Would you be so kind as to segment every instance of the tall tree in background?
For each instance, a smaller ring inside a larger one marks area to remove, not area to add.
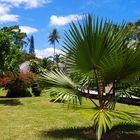
[[[35,52],[34,43],[34,38],[32,34],[30,41],[30,43],[29,54],[31,54],[35,56]]]
[[[48,38],[48,42],[52,45],[54,45],[54,58],[55,56],[55,45],[56,41],[58,44],[59,42],[60,37],[58,32],[56,28],[55,27],[52,31],[52,33],[51,31]]]

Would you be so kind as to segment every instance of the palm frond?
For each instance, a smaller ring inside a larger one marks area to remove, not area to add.
[[[82,102],[81,97],[78,90],[75,90],[66,88],[62,87],[64,88],[60,87],[51,87],[53,88],[46,89],[46,92],[55,97],[54,103],[55,102],[59,100],[61,100],[62,103],[63,101],[68,103],[68,106],[72,101],[73,104],[77,104],[80,103],[80,106]]]
[[[121,87],[123,88],[119,90],[120,94],[121,92],[123,96],[124,95],[129,98],[133,97],[131,96],[133,95],[139,97],[140,97],[140,87],[139,83],[135,84],[137,83],[133,84],[130,84],[132,85],[126,88]]]
[[[64,48],[63,50],[68,56],[67,67],[71,70],[76,69],[74,70],[79,70],[86,73],[92,71],[96,69],[97,70],[101,69],[100,64],[101,62],[108,53],[113,49],[117,49],[121,47],[126,41],[126,31],[124,26],[118,27],[117,25],[117,29],[115,27],[113,23],[109,21],[101,19],[97,18],[91,19],[93,18],[89,15],[83,19],[83,24],[79,22],[77,27],[75,23],[71,24],[68,32],[65,32]],[[121,28],[120,30],[116,30],[119,28]]]
[[[48,72],[50,71],[44,72],[42,73],[39,78],[38,81],[42,87],[49,87],[54,86],[52,87],[57,86],[62,87],[71,88],[75,89],[77,86],[74,82],[61,71],[59,71],[55,70],[57,71],[52,71]]]
[[[48,37],[48,41],[51,45],[54,44],[55,44],[55,42],[59,43],[59,41],[60,37],[58,32],[57,29],[53,29],[51,33],[50,33]]]
[[[102,61],[101,67],[102,67],[103,74],[105,81],[109,83],[113,81],[130,82],[135,81],[135,78],[139,76],[140,72],[140,55],[134,50],[130,48],[127,48],[127,46],[123,46],[126,47],[123,51],[119,50],[118,51],[110,52],[107,56],[106,55]]]
[[[100,140],[103,132],[106,133],[107,129],[111,129],[112,125],[111,117],[108,112],[109,111],[107,111],[103,109],[101,110],[97,110],[97,111],[94,115],[92,119],[93,119],[94,123],[94,125],[96,132],[97,139]]]
[[[106,131],[111,129],[113,125],[113,121],[112,120],[116,118],[127,121],[128,120],[131,118],[129,115],[123,112],[118,111],[114,110],[110,111],[105,109],[100,109],[102,110],[97,110],[93,116],[92,120],[94,121],[94,125],[96,132],[97,139],[100,140],[103,133],[106,133]]]
[[[39,83],[41,87],[45,88],[47,93],[51,93],[50,94],[55,96],[56,99],[54,100],[56,101],[60,99],[62,100],[60,101],[65,101],[69,103],[71,102],[75,104],[76,103],[77,105],[78,101],[81,105],[81,100],[80,91],[78,89],[79,86],[76,84],[68,77],[63,73],[59,71],[53,71],[49,72],[46,72],[42,73],[38,79],[38,83]]]

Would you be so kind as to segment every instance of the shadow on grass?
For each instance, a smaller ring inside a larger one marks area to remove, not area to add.
[[[139,131],[140,134],[140,124],[128,123],[121,123],[117,125],[112,128],[112,131],[117,131],[130,132]]]
[[[54,129],[47,131],[41,131],[39,135],[39,136],[43,138],[43,137],[47,139],[47,138],[50,139],[48,138],[56,139],[56,140],[60,139],[64,140],[74,138],[72,139],[81,140],[95,140],[95,138],[93,139],[87,137],[85,133],[91,130],[91,128],[87,127],[89,128],[85,127],[79,127],[75,128],[71,127],[70,128],[66,128]]]
[[[94,132],[93,127],[74,127],[76,128],[71,127],[70,128],[66,128],[54,129],[46,131],[42,131],[40,132],[39,137],[48,139],[59,140],[59,139],[64,140],[68,139],[81,140],[96,140],[95,135],[95,130]],[[103,136],[101,140],[139,140],[140,138],[140,125],[136,124],[123,124],[123,123],[113,127],[111,131],[104,135]]]
[[[5,100],[0,100],[0,104],[2,104],[8,106],[13,106],[22,105],[22,103],[17,99],[3,99]]]

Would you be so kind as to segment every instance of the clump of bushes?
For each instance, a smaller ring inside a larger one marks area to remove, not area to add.
[[[7,91],[7,95],[5,96],[10,98],[19,97],[31,97],[32,95],[28,89],[30,87],[31,87],[33,79],[35,75],[36,74],[34,74],[30,72],[25,73],[21,72],[8,72],[8,73],[0,77],[0,86],[6,89]]]

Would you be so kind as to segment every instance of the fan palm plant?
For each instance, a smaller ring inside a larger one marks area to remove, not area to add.
[[[112,22],[94,17],[93,19],[91,15],[84,16],[83,22],[78,21],[78,23],[71,23],[70,28],[65,34],[63,50],[67,57],[67,74],[77,72],[81,73],[84,80],[80,80],[78,84],[74,82],[67,76],[61,72],[50,72],[42,74],[39,80],[40,84],[44,87],[48,87],[48,92],[52,93],[56,95],[56,100],[61,99],[68,102],[72,101],[74,103],[81,102],[81,94],[82,96],[87,89],[89,92],[89,87],[92,88],[92,83],[95,78],[98,95],[99,103],[100,104],[96,104],[93,99],[89,96],[87,96],[94,104],[97,108],[97,112],[93,115],[94,124],[98,140],[100,139],[103,132],[106,132],[107,129],[111,129],[112,123],[112,119],[114,116],[125,119],[129,116],[127,114],[120,112],[116,112],[114,109],[117,97],[115,95],[108,99],[108,95],[114,95],[110,92],[112,89],[115,94],[115,84],[118,82],[126,83],[130,83],[134,80],[136,76],[139,76],[140,68],[140,55],[127,44],[129,44],[128,39],[129,37],[125,25],[119,25],[115,26]],[[112,85],[108,93],[105,93],[105,87],[108,83]]]

